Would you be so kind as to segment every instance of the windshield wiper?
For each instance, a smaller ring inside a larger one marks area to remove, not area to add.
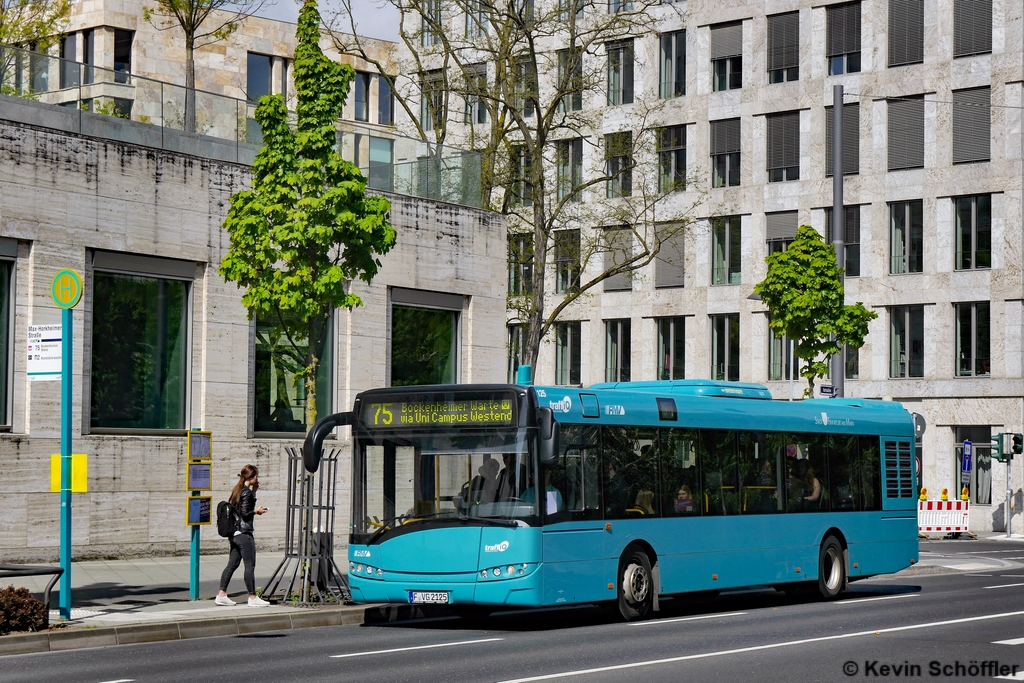
[[[442,517],[408,517],[408,521],[414,521],[426,523],[453,523],[461,525],[475,523],[485,526],[494,526],[512,528],[519,526],[517,520],[500,519],[481,517],[468,517],[464,518]],[[372,545],[387,532],[400,528],[402,524],[393,525],[386,523],[371,535],[364,544]],[[403,518],[397,517],[389,521],[394,522]]]

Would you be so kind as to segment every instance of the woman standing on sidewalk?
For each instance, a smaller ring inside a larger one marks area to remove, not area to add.
[[[249,595],[247,604],[251,607],[262,607],[271,604],[256,595],[254,574],[256,555],[253,523],[254,515],[263,515],[268,509],[264,507],[256,508],[255,494],[259,487],[258,469],[250,464],[243,467],[239,475],[239,479],[228,500],[237,512],[237,527],[230,541],[230,554],[228,562],[221,576],[220,589],[215,601],[217,605],[230,606],[236,603],[227,596],[227,589],[233,574],[238,567],[240,562],[244,561],[244,582]]]

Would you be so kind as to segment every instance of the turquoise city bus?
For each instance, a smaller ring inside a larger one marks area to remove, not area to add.
[[[439,603],[479,610],[615,602],[625,620],[643,619],[658,608],[661,596],[756,586],[819,592],[825,599],[835,598],[852,580],[899,571],[918,560],[913,416],[896,402],[855,399],[819,399],[796,402],[773,401],[763,385],[699,380],[599,384],[586,388],[503,385],[419,386],[372,390],[358,394],[351,415],[354,447],[349,582],[356,602]]]

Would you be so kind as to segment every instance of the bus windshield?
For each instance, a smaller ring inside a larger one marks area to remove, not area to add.
[[[357,484],[353,501],[352,532],[365,537],[354,541],[370,542],[392,530],[416,523],[477,521],[482,524],[539,524],[536,499],[532,490],[536,469],[532,429],[373,435],[363,436],[357,444],[354,470]]]

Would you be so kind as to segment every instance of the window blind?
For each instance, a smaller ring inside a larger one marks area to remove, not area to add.
[[[923,95],[901,99],[888,101],[888,167],[889,171],[924,167],[924,100]]]
[[[889,4],[888,45],[888,67],[918,63],[923,62],[924,22],[924,0],[890,0]]]
[[[859,174],[859,151],[860,139],[859,104],[855,103],[843,104],[843,175]],[[826,150],[825,171],[826,177],[831,177],[833,169],[833,107],[826,107]]]
[[[742,22],[711,26],[711,59],[714,60],[738,56],[742,55]]]
[[[799,66],[799,12],[792,12],[768,17],[768,70],[786,69]]]
[[[791,240],[795,239],[798,227],[798,212],[793,211],[766,213],[766,234],[768,242],[783,240]]]
[[[860,244],[861,213],[859,204],[854,206],[845,206],[843,211],[844,225],[844,244]],[[827,242],[832,243],[834,240],[833,235],[832,208],[825,208],[826,220],[826,236]]]
[[[768,116],[767,165],[768,170],[799,166],[800,149],[799,126],[799,112],[788,112]]]
[[[827,56],[829,57],[861,51],[861,2],[853,2],[844,4],[827,6]]]
[[[954,0],[954,57],[960,57],[991,52],[992,46],[992,0]]]
[[[714,155],[731,153],[740,151],[740,119],[736,118],[711,122],[711,154]]]
[[[986,161],[990,160],[991,92],[990,86],[965,90],[953,91],[953,164]]]

